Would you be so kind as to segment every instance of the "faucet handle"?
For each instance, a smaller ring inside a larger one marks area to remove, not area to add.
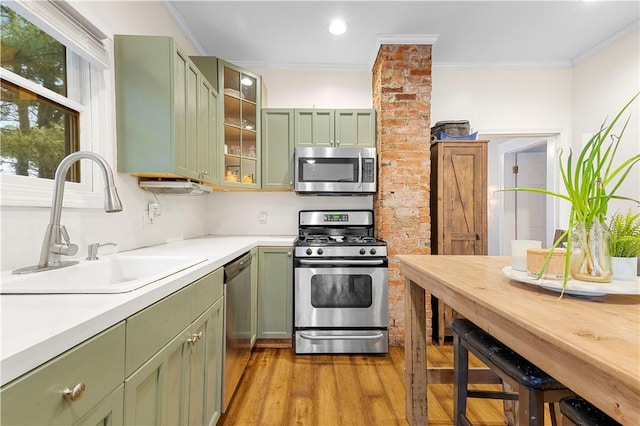
[[[113,243],[102,243],[104,244],[96,243],[92,243],[88,245],[88,254],[85,260],[98,260],[97,254],[98,252],[99,247],[107,246],[109,245],[113,246],[117,246],[117,244]]]
[[[58,236],[55,240],[51,245],[50,252],[59,255],[72,256],[76,254],[78,250],[78,245],[71,243],[69,235],[64,225],[59,225],[57,228]]]

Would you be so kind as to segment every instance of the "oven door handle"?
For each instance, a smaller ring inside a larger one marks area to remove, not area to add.
[[[300,337],[309,340],[375,340],[384,337],[384,333],[378,333],[374,335],[367,336],[357,335],[325,335],[319,336],[311,335],[303,333],[300,333]]]
[[[314,265],[324,264],[335,265],[348,265],[352,266],[371,265],[380,265],[384,264],[384,260],[380,259],[370,260],[362,259],[364,260],[352,260],[330,259],[325,260],[321,259],[299,259],[299,264]]]

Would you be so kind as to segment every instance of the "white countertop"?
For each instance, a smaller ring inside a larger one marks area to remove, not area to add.
[[[126,253],[134,255],[178,255],[207,257],[206,261],[133,291],[119,294],[90,294],[0,295],[0,380],[3,385],[51,359],[91,337],[220,267],[256,246],[292,246],[295,236],[206,236],[138,249]]]

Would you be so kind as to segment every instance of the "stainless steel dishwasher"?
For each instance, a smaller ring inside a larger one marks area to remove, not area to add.
[[[251,354],[251,253],[246,253],[224,266],[225,331],[223,405],[223,412],[225,412],[240,380]]]

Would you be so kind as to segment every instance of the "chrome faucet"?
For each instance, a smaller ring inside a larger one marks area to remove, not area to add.
[[[115,186],[111,169],[107,162],[100,156],[92,152],[84,151],[78,151],[67,156],[61,161],[56,170],[54,178],[54,191],[51,210],[50,222],[45,233],[38,265],[13,270],[13,274],[23,274],[60,268],[76,264],[79,261],[61,261],[61,255],[72,256],[78,252],[78,246],[71,242],[65,227],[60,224],[62,210],[65,180],[68,171],[73,163],[82,159],[90,159],[97,163],[103,173],[105,182],[105,195],[104,208],[107,213],[122,211],[122,205]]]

